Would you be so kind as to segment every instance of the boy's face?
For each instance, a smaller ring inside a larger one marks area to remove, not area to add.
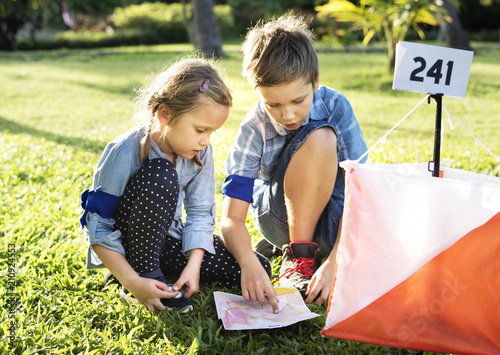
[[[289,130],[295,130],[300,128],[302,124],[307,118],[311,110],[314,92],[318,89],[319,78],[317,78],[313,86],[306,78],[299,78],[289,83],[277,86],[263,87],[257,86],[255,90],[260,99],[264,104],[267,112],[275,121]]]

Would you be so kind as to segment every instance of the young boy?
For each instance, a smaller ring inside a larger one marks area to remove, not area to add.
[[[244,299],[265,303],[268,299],[277,313],[277,298],[268,276],[252,250],[250,235],[244,224],[250,207],[257,228],[263,237],[283,251],[280,281],[281,286],[298,288],[306,298],[306,302],[320,304],[326,301],[333,283],[336,253],[344,203],[344,188],[343,175],[338,166],[338,161],[358,159],[367,149],[362,133],[349,103],[341,93],[319,84],[319,64],[312,42],[312,36],[305,23],[299,18],[287,16],[257,26],[249,31],[243,46],[243,73],[261,100],[246,114],[226,162],[227,176],[222,189],[224,200],[221,222],[221,232],[227,247],[237,260],[242,269],[241,282]]]

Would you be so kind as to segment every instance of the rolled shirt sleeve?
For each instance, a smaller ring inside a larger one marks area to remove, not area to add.
[[[271,119],[262,104],[258,102],[247,114],[240,126],[234,143],[227,157],[225,171],[227,176],[222,189],[224,196],[228,196],[251,202],[265,190],[271,177],[281,152],[286,143],[286,136],[289,132]],[[335,90],[321,85],[314,94],[313,103],[306,124],[311,120],[329,122],[333,127],[337,136],[338,161],[355,160],[359,158],[366,152],[367,148],[363,135],[350,103],[343,94]],[[334,194],[343,199],[344,185],[340,169],[335,183]],[[251,186],[253,190],[253,196],[250,196]],[[363,157],[362,163],[366,161],[367,157]]]
[[[114,219],[109,219],[103,218],[96,213],[88,213],[86,216],[86,222],[83,229],[84,239],[88,247],[87,250],[86,265],[87,269],[103,268],[104,266],[94,250],[92,246],[97,244],[125,255],[125,251],[121,241],[122,235],[120,230],[112,231],[115,222]]]
[[[229,175],[225,180],[222,189],[222,193],[223,197],[227,196],[245,201],[251,203],[253,202],[253,191],[254,183],[255,179],[250,178],[236,175]]]
[[[94,172],[93,185],[91,189],[86,191],[82,194],[82,207],[84,211],[81,218],[84,238],[88,248],[86,265],[87,269],[100,268],[104,266],[91,246],[97,244],[102,245],[109,249],[126,255],[121,241],[122,235],[119,230],[114,230],[115,221],[114,217],[120,198],[124,191],[129,179],[137,169],[138,155],[135,151],[135,139],[130,139],[119,145],[116,140],[107,145]]]
[[[266,160],[271,155],[265,153],[266,149],[276,150],[276,142],[279,142],[279,136],[275,140],[265,138],[271,138],[277,135],[274,131],[270,122],[263,120],[254,120],[253,117],[260,117],[263,113],[258,104],[248,112],[238,131],[236,139],[226,161],[225,172],[227,176],[222,187],[222,193],[224,197],[227,196],[235,198],[251,203],[253,202],[254,186],[255,180],[266,175],[269,177],[272,172],[267,166],[271,167],[273,164],[265,164]]]

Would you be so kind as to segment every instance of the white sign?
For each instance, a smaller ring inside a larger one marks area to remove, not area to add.
[[[446,96],[458,98],[464,98],[466,93],[472,59],[473,55],[473,51],[460,50],[443,47],[406,42],[400,41],[396,47],[396,56],[393,89],[399,90],[432,94],[442,94]]]

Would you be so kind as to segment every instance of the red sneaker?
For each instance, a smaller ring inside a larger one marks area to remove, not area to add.
[[[317,243],[311,242],[299,242],[295,243],[291,243],[283,246],[283,254],[279,280],[282,287],[293,287],[298,289],[303,296],[304,296],[312,277],[320,265],[319,256],[319,247]]]

